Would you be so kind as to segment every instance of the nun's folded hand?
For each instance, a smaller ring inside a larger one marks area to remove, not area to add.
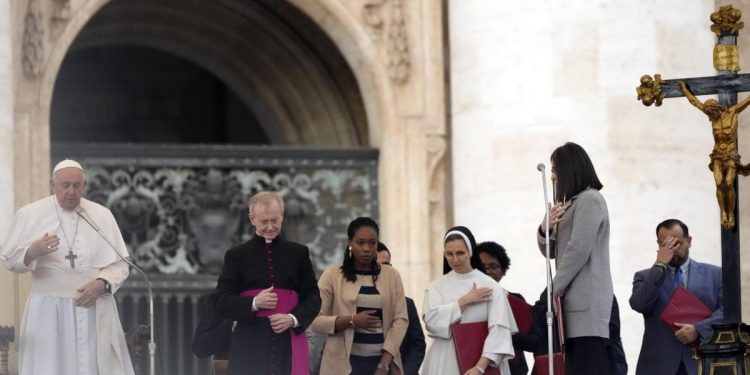
[[[466,306],[473,304],[485,302],[491,300],[492,294],[492,288],[486,287],[477,287],[475,282],[472,287],[466,294],[459,298],[458,303],[462,310]]]

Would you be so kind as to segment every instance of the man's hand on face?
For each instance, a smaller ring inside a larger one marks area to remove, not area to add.
[[[670,236],[660,243],[660,247],[657,251],[657,261],[665,264],[669,264],[673,258],[675,249],[678,247],[678,239],[674,237]]]
[[[88,307],[93,306],[96,301],[98,297],[105,293],[105,282],[99,279],[97,279],[90,282],[81,288],[77,290],[80,294],[75,300],[75,305],[79,307]]]
[[[278,300],[277,294],[273,291],[274,287],[272,286],[268,288],[261,291],[254,299],[255,305],[258,309],[269,310],[276,308]]]

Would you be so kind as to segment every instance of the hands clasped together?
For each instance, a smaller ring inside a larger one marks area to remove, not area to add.
[[[274,287],[272,286],[261,291],[255,298],[255,304],[258,309],[265,310],[271,310],[276,308],[278,301],[278,295],[273,291]],[[279,334],[294,326],[294,320],[291,315],[282,313],[277,313],[269,316],[268,318],[270,322],[273,332]]]

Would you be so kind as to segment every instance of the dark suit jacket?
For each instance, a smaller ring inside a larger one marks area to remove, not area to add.
[[[406,297],[407,310],[409,321],[407,331],[401,345],[400,349],[404,371],[404,375],[417,375],[424,358],[426,345],[425,338],[420,321],[421,320],[417,311],[414,301],[410,298]]]
[[[654,266],[648,269],[640,271],[635,274],[630,302],[631,307],[644,316],[645,328],[641,350],[635,374],[675,374],[681,362],[685,364],[688,374],[697,375],[697,362],[691,358],[692,350],[689,346],[682,344],[675,339],[673,331],[662,322],[659,317],[674,288],[673,282],[674,278],[672,270],[668,268],[666,273],[658,267]],[[721,268],[713,265],[698,262],[690,258],[686,287],[713,312],[709,318],[694,324],[699,334],[699,339],[707,341],[712,335],[711,325],[723,321],[722,285]]]
[[[217,359],[227,359],[229,354],[231,343],[232,330],[234,323],[232,320],[224,318],[216,314],[212,302],[212,298],[210,295],[205,301],[203,305],[203,310],[198,327],[197,327],[193,337],[192,350],[194,354],[200,358],[213,356]]]

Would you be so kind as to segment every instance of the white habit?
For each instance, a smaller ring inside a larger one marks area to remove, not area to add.
[[[483,321],[488,321],[489,332],[484,344],[482,356],[490,359],[500,368],[502,374],[510,374],[508,360],[514,357],[511,334],[518,332],[507,298],[507,293],[495,280],[475,269],[463,275],[452,271],[431,282],[425,292],[423,315],[428,335],[435,340],[427,352],[421,373],[425,375],[450,374],[458,374],[459,370],[450,329],[451,325],[458,323],[469,323]],[[491,301],[466,306],[462,314],[457,301],[472,288],[474,282],[477,287],[489,287],[493,289]]]
[[[2,249],[0,260],[6,268],[14,272],[32,272],[32,285],[20,330],[19,375],[132,375],[133,370],[113,296],[106,293],[98,298],[94,306],[88,308],[76,307],[74,301],[79,295],[78,289],[97,278],[108,280],[114,293],[128,276],[128,266],[87,223],[74,212],[62,210],[53,195],[34,202],[18,210]],[[107,208],[82,198],[81,205],[100,228],[102,234],[126,257],[127,249],[114,217]],[[57,251],[39,257],[27,267],[24,263],[25,254],[31,243],[43,237],[45,233],[58,235],[61,242]]]

